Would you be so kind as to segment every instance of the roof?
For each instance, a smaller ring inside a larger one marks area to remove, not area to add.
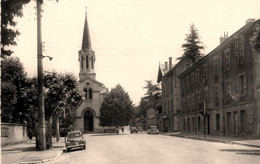
[[[89,30],[87,18],[87,12],[86,10],[85,21],[83,35],[82,46],[82,50],[87,49],[92,49],[91,44],[91,42]]]
[[[78,133],[82,131],[78,130],[72,130],[74,131],[69,131],[68,134],[74,133]]]
[[[165,64],[160,64],[159,62],[159,66],[157,78],[157,83],[159,83],[162,79],[163,76],[169,71],[168,66],[166,70],[165,68]]]

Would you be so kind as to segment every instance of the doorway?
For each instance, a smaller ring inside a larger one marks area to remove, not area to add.
[[[94,128],[93,125],[94,125],[93,120],[94,122],[93,117],[93,113],[89,110],[87,110],[84,114],[84,132],[92,132]]]

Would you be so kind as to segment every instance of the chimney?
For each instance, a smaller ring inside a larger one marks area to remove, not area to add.
[[[221,44],[228,38],[228,32],[226,33],[225,31],[224,33],[224,38],[222,35],[220,38],[220,44]]]
[[[165,70],[168,70],[168,64],[169,63],[165,62]]]
[[[255,20],[254,18],[250,18],[246,20],[246,24],[256,21]]]
[[[172,68],[172,57],[169,57],[169,70],[173,69]]]

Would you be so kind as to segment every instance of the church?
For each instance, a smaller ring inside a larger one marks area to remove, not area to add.
[[[83,132],[102,132],[103,128],[99,125],[99,121],[98,117],[102,102],[108,91],[104,84],[96,80],[95,66],[96,58],[95,53],[92,48],[87,18],[87,13],[86,11],[84,28],[83,33],[82,46],[78,53],[78,58],[80,70],[79,75],[79,89],[83,97],[83,101],[81,105],[77,110],[76,119],[74,126],[74,128],[82,131]]]

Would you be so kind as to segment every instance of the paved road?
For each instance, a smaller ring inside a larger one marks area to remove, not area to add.
[[[57,160],[51,163],[56,164],[60,163],[77,164],[117,164],[156,164],[167,163],[171,164],[176,163],[222,163],[220,164],[229,163],[260,163],[260,149],[241,145],[233,145],[229,144],[188,139],[169,136],[164,135],[130,134],[113,135],[109,134],[89,134],[85,136],[87,142],[87,146],[86,150],[77,150],[70,152],[66,152]]]

